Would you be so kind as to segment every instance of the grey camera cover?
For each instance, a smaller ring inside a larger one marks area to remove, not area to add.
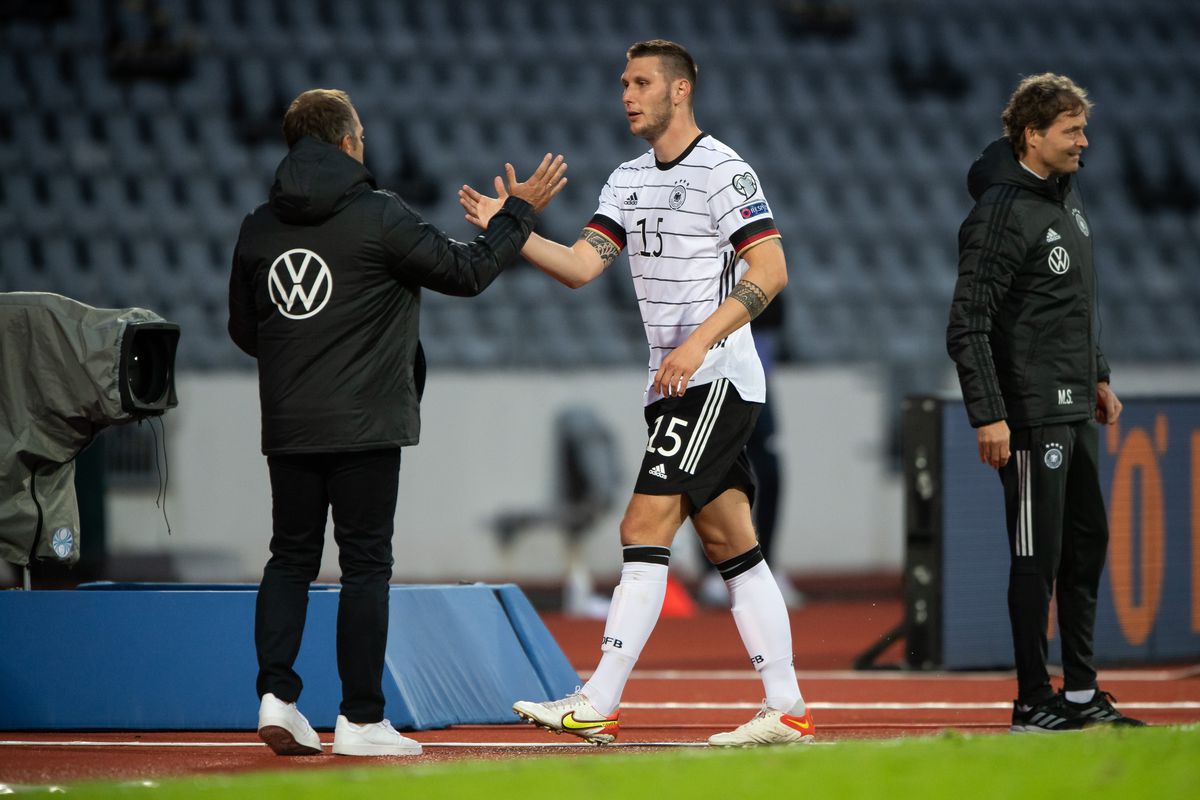
[[[79,513],[74,487],[74,458],[106,426],[135,419],[122,407],[119,380],[122,339],[130,322],[163,322],[159,315],[144,309],[98,309],[54,293],[0,293],[0,559],[24,566],[32,558],[48,558],[71,564],[79,559]]]

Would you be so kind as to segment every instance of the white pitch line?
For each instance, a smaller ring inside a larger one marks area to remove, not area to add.
[[[796,670],[797,678],[801,680],[896,681],[901,680],[936,680],[981,681],[1012,680],[1016,673],[1012,671],[962,672],[940,671],[873,670]],[[637,679],[652,680],[760,680],[758,673],[752,670],[635,670],[631,677]],[[1193,665],[1176,669],[1140,669],[1100,670],[1099,680],[1120,681],[1176,681],[1200,676],[1200,666]],[[591,675],[590,671],[578,670],[578,674],[585,679]]]
[[[901,680],[960,679],[970,681],[990,681],[1014,678],[1015,672],[975,672],[959,674],[947,672],[909,672],[901,670],[873,671],[835,670],[795,670],[798,680],[896,681]],[[759,674],[753,670],[635,670],[630,678],[646,680],[672,680],[761,681]],[[586,680],[592,673],[578,670],[580,677]]]
[[[136,741],[91,741],[87,740],[65,741],[46,741],[0,740],[0,746],[49,747],[131,747],[194,748],[244,748],[249,747],[266,748],[265,744],[258,742],[158,742]],[[428,748],[493,748],[500,749],[513,748],[540,749],[638,747],[708,747],[706,742],[627,742],[599,745],[583,742],[548,743],[476,742],[421,742],[422,746]],[[331,743],[321,743],[324,748],[332,747]]]
[[[164,741],[106,741],[78,740],[64,741],[0,740],[0,747],[132,747],[155,748],[261,748],[266,746],[262,742]],[[1011,710],[1012,704],[1008,702],[808,702],[808,708],[819,710]],[[761,707],[761,703],[739,702],[628,702],[621,705],[625,709],[650,710],[753,710]],[[597,745],[582,742],[553,743],[481,742],[422,742],[423,747],[462,748],[523,748],[534,749],[589,748]],[[1200,710],[1200,701],[1122,702],[1122,708],[1145,710]],[[609,744],[605,747],[682,747],[707,746],[701,742],[626,742]],[[332,746],[323,742],[323,747]]]
[[[496,742],[479,743],[465,742],[422,742],[422,747],[477,748],[497,748],[501,749],[513,747],[536,748],[564,748],[605,749],[618,747],[708,747],[707,742],[616,742],[603,745],[599,745],[583,742],[551,743],[518,743]]]
[[[35,746],[58,747],[193,747],[241,748],[246,747],[267,747],[263,742],[207,742],[203,741],[187,742],[116,741],[95,741],[85,740],[63,741],[46,741],[0,740],[0,746]]]
[[[1012,701],[1000,702],[809,702],[805,704],[810,709],[828,710],[1012,710]],[[674,702],[652,703],[622,702],[621,709],[702,710],[744,710],[759,709],[762,703],[737,702],[717,703],[697,702]],[[1122,702],[1120,707],[1148,710],[1179,710],[1200,709],[1200,701],[1170,701],[1166,702]]]
[[[545,748],[582,748],[587,749],[640,748],[650,747],[661,748],[672,748],[676,747],[691,748],[710,748],[706,741],[674,742],[635,742],[615,742],[603,745],[598,745],[587,743],[514,744],[508,743],[421,743],[426,747],[485,747],[506,748],[510,747]],[[832,741],[810,741],[801,743],[807,746],[819,745],[824,746],[831,746],[837,743]]]

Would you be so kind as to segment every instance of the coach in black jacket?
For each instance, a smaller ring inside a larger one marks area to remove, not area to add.
[[[1091,104],[1083,90],[1066,77],[1043,73],[1021,81],[1002,115],[1007,135],[989,146],[970,169],[967,186],[976,203],[959,233],[959,271],[947,334],[948,351],[956,364],[970,422],[977,429],[980,460],[999,469],[1004,492],[1011,560],[1008,600],[1019,682],[1011,729],[1049,731],[1077,729],[1096,722],[1140,724],[1120,714],[1097,685],[1092,650],[1097,594],[1107,548],[1108,528],[1098,474],[1098,432],[1091,418],[1113,425],[1122,405],[1109,386],[1109,369],[1098,345],[1091,231],[1072,180],[1088,142],[1084,130]],[[1056,581],[1064,674],[1063,692],[1054,693],[1046,667],[1048,606]]]
[[[290,151],[279,165],[268,201],[245,218],[237,243],[231,275],[229,332],[237,346],[258,360],[262,425],[262,449],[268,460],[273,502],[272,555],[264,571],[257,602],[256,641],[259,662],[260,734],[279,754],[320,753],[320,743],[294,706],[303,685],[293,668],[303,632],[308,587],[318,574],[328,509],[332,506],[342,577],[337,629],[338,668],[344,690],[333,752],[357,755],[412,754],[421,748],[386,724],[381,683],[388,618],[387,590],[393,562],[391,546],[401,448],[419,442],[419,325],[420,287],[455,295],[477,295],[516,259],[540,212],[562,185],[564,164],[547,156],[527,183],[519,183],[509,167],[510,198],[482,235],[469,244],[458,243],[424,221],[393,193],[379,190],[363,164],[363,127],[347,95],[331,89],[302,93],[289,107],[282,126]]]
[[[959,274],[948,333],[948,349],[957,366],[971,424],[977,428],[1005,420],[1010,428],[1088,420],[1097,406],[1097,386],[1108,383],[1110,371],[1095,334],[1095,287],[1090,230],[1070,175],[1043,179],[1019,162],[1007,137],[989,145],[968,172],[968,189],[977,204],[961,227],[959,238]]]

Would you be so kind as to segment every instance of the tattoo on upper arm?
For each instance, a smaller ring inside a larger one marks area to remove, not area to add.
[[[751,320],[759,316],[768,304],[768,298],[761,288],[752,282],[742,279],[734,288],[730,296],[742,303],[748,311]]]
[[[579,238],[587,243],[597,252],[601,259],[604,267],[609,266],[619,253],[619,249],[608,238],[588,228],[582,230]]]

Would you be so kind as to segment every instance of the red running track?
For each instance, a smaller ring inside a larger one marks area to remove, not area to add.
[[[891,601],[816,604],[792,613],[797,672],[822,742],[930,734],[949,729],[978,733],[1006,732],[1014,682],[1010,673],[912,673],[895,669],[856,673],[848,669],[854,658],[901,618],[900,602]],[[623,698],[620,751],[648,751],[664,745],[700,746],[710,734],[736,726],[754,715],[762,695],[760,683],[749,665],[728,611],[703,611],[694,617],[661,619]],[[0,785],[47,785],[86,779],[144,780],[169,775],[362,765],[362,760],[319,756],[283,759],[275,756],[250,732],[0,733]],[[537,756],[601,756],[617,747],[598,748],[520,724],[459,727],[413,734],[427,747],[422,757],[370,760],[390,767],[467,759],[507,759]],[[1200,722],[1200,666],[1169,665],[1161,668],[1101,671],[1102,686],[1119,698],[1122,710],[1158,725]],[[571,662],[585,675],[597,660],[604,622],[548,615],[545,620]],[[899,660],[897,651],[883,654],[882,662]],[[333,736],[324,732],[322,738],[328,746]]]

